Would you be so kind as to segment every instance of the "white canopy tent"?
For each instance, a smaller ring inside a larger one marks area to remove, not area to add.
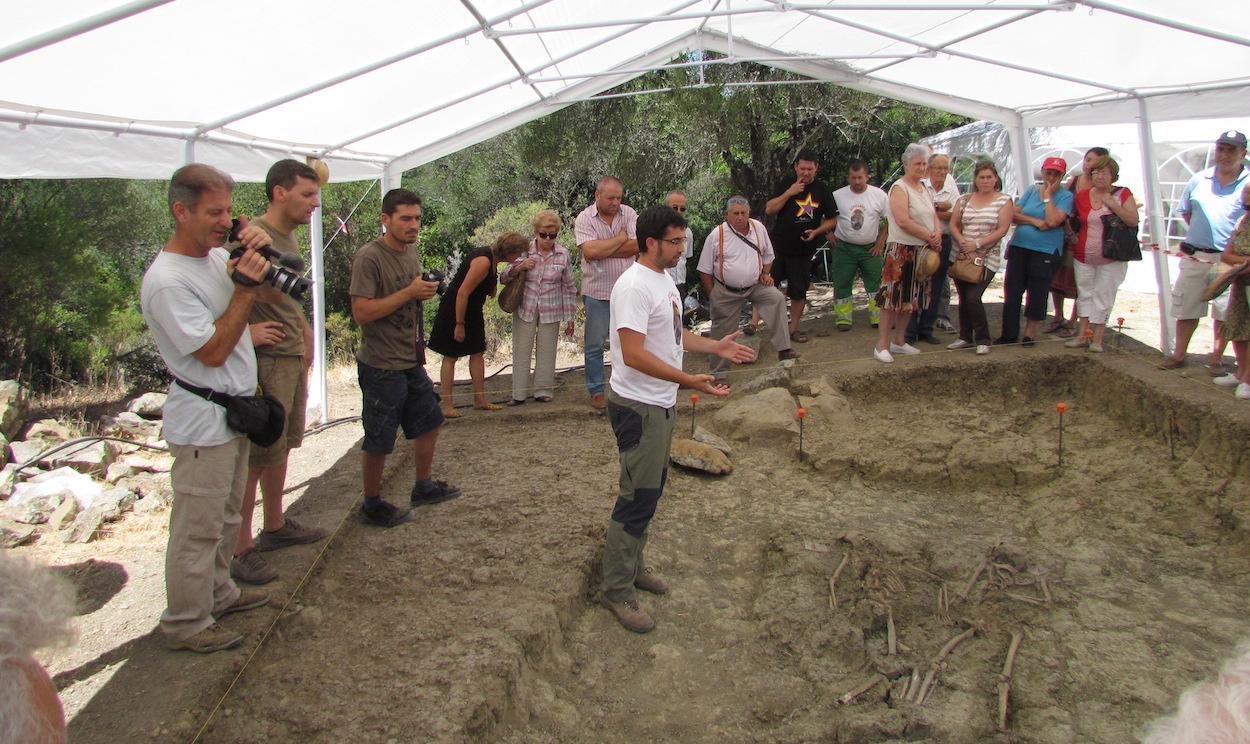
[[[132,0],[60,0],[10,6],[0,36],[0,178],[126,177],[163,179],[185,161],[209,162],[244,180],[261,180],[273,159],[314,155],[327,159],[335,180],[380,179],[390,188],[406,170],[603,92],[657,68],[755,61],[811,78],[1004,124],[1019,162],[1030,163],[1030,127],[1131,122],[1139,127],[1142,162],[1154,163],[1151,121],[1250,116],[1250,18],[1229,0],[1191,0],[1180,7],[1172,0],[841,0],[820,3],[779,0],[636,0],[624,5],[583,0],[361,0],[348,4],[323,0]],[[323,307],[319,296],[313,307],[317,341],[313,402],[324,407]],[[1142,195],[1154,234],[1160,234],[1160,187],[1151,176]],[[320,279],[320,231],[312,230],[314,279]],[[1167,264],[1156,263],[1158,286],[1167,285]]]

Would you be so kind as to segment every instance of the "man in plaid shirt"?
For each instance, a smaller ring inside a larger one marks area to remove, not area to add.
[[[601,412],[607,406],[604,392],[603,345],[609,334],[610,296],[617,278],[635,262],[638,249],[635,231],[637,213],[630,207],[622,204],[623,184],[614,176],[604,176],[597,183],[594,202],[577,216],[574,227],[575,239],[582,256],[582,289],[586,314],[584,346],[584,365],[587,388],[593,408]]]

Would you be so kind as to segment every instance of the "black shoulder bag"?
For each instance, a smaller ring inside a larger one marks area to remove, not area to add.
[[[1104,258],[1116,261],[1137,261],[1142,260],[1137,226],[1129,226],[1113,213],[1101,216],[1103,228],[1103,240],[1102,253]],[[1109,194],[1109,198],[1118,198],[1119,189]]]
[[[226,409],[228,428],[247,436],[250,441],[261,447],[268,447],[275,443],[283,434],[286,416],[286,412],[282,404],[275,398],[269,395],[235,396],[192,385],[175,377],[175,383],[189,392]]]

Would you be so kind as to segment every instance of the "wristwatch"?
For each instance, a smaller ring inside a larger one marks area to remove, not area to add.
[[[1043,198],[1041,203],[1046,204],[1051,203],[1051,199],[1049,198]]]

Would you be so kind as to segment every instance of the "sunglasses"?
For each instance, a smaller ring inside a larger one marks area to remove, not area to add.
[[[550,233],[546,232],[539,231],[535,233],[539,237],[545,239],[550,239],[555,240],[558,236],[557,232]]]
[[[685,206],[675,206],[671,208],[679,212],[683,212],[687,211],[687,207]]]

